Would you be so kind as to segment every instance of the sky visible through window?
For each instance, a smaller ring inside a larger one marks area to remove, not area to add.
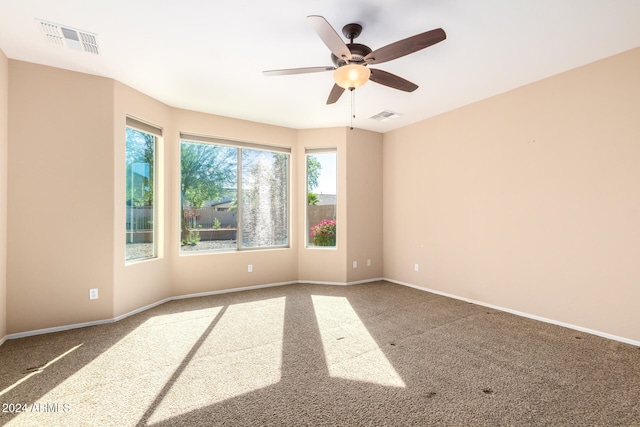
[[[318,187],[312,190],[317,194],[336,194],[336,152],[330,152],[328,153],[314,153],[313,156],[321,163],[321,172],[318,178]]]

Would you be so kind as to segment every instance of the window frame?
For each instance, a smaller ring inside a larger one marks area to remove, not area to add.
[[[189,251],[184,251],[181,246],[179,250],[179,256],[188,256],[237,252],[256,251],[291,248],[291,147],[235,140],[185,132],[180,132],[179,145],[179,150],[181,150],[183,142],[232,147],[237,149],[236,171],[237,217],[236,243],[235,247]],[[242,157],[243,149],[265,151],[273,153],[283,154],[287,155],[286,176],[286,204],[285,208],[286,214],[286,244],[282,245],[260,246],[244,247],[242,238],[243,228],[242,218],[243,212],[242,194],[243,190],[243,164]],[[182,155],[179,153],[180,175],[182,175]],[[180,215],[182,215],[182,201],[180,201]],[[180,177],[180,187],[183,179]]]
[[[153,136],[154,140],[153,145],[153,163],[152,167],[153,173],[153,178],[150,184],[153,190],[152,193],[152,256],[136,258],[127,258],[127,240],[128,234],[131,234],[130,240],[134,239],[132,229],[127,229],[126,222],[127,214],[125,211],[125,265],[138,262],[156,259],[160,258],[159,229],[159,220],[158,207],[161,192],[158,188],[159,179],[158,178],[158,152],[163,132],[161,127],[139,119],[128,115],[125,118],[125,175],[127,168],[127,157],[126,159],[128,145],[127,141],[126,130],[129,129],[142,133]],[[131,209],[129,222],[133,220],[133,200],[131,200],[131,207],[125,205],[125,209]],[[129,189],[127,185],[128,176],[125,176],[125,203],[127,199],[127,192]],[[131,183],[133,186],[133,176]]]
[[[309,234],[311,225],[309,222],[309,214],[308,210],[309,206],[308,200],[309,188],[309,175],[308,158],[310,155],[326,153],[332,153],[335,155],[336,185],[335,195],[336,199],[335,208],[335,220],[338,224],[338,152],[337,147],[333,146],[321,147],[309,147],[305,148],[305,155],[304,159],[305,163],[305,191],[304,195],[305,211],[305,222],[304,242],[303,246],[307,249],[316,250],[337,250],[338,248],[339,240],[336,232],[336,243],[332,246],[318,246],[310,244],[310,236]]]

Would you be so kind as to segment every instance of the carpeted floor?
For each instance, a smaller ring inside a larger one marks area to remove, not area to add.
[[[112,324],[8,341],[0,347],[0,424],[15,426],[264,426],[381,425],[461,426],[640,426],[640,348],[386,282],[378,282],[348,287],[294,285],[174,301]]]

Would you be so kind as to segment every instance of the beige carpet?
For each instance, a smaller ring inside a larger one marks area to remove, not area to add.
[[[232,426],[410,425],[493,426],[640,426],[640,348],[385,282],[379,282],[347,287],[294,285],[169,302],[118,323],[8,341],[0,347],[0,405],[0,423],[12,426]]]

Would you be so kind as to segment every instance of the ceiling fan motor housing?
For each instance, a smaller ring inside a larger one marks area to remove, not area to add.
[[[372,49],[365,45],[356,43],[350,43],[346,45],[351,53],[351,60],[347,61],[332,54],[331,57],[333,63],[336,67],[340,67],[349,63],[354,64],[360,64],[364,63],[364,57],[373,51]]]

